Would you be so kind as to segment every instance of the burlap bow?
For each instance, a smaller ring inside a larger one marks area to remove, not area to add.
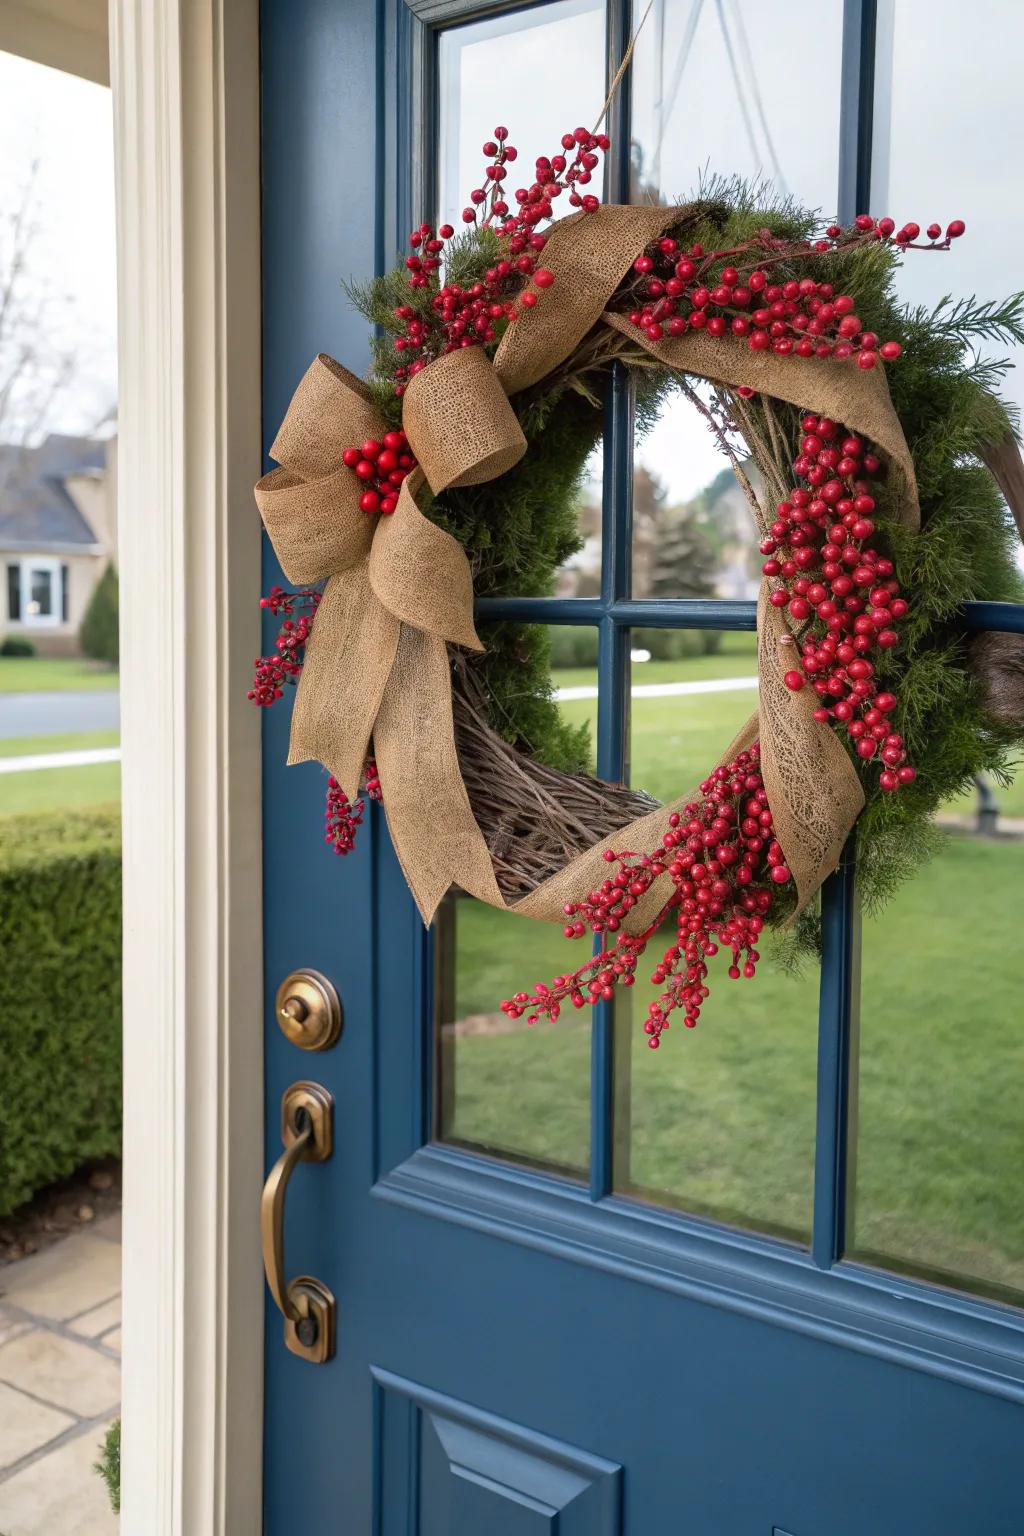
[[[871,440],[889,461],[892,512],[916,528],[920,516],[912,460],[880,366],[867,373],[848,363],[752,352],[744,342],[695,333],[654,343],[605,306],[639,252],[666,229],[686,220],[689,210],[610,205],[556,224],[545,247],[545,262],[557,280],[504,335],[492,365],[479,346],[451,353],[414,376],[403,400],[403,425],[421,468],[406,480],[392,516],[367,516],[358,507],[361,484],[341,462],[342,451],[386,430],[360,380],[325,355],[317,358],[299,385],[270,453],[282,465],[258,482],[256,500],[284,572],[295,583],[327,582],[306,653],[293,715],[289,761],[320,760],[353,798],[372,736],[391,837],[425,922],[452,883],[494,905],[560,923],[565,902],[581,899],[604,877],[606,847],[644,847],[656,841],[669,811],[696,797],[695,788],[597,844],[514,905],[503,900],[483,835],[472,813],[455,749],[448,644],[482,650],[474,628],[471,572],[460,544],[421,514],[416,498],[426,478],[435,495],[452,486],[486,482],[512,468],[527,447],[508,397],[550,375],[597,324],[619,328],[672,370],[762,392],[835,419]],[[836,733],[812,720],[816,695],[784,687],[786,619],[762,596],[758,611],[760,707],[720,761],[760,738],[764,779],[776,826],[802,907],[835,866],[864,798],[856,772]],[[632,915],[635,928],[649,920],[664,893],[655,888]]]

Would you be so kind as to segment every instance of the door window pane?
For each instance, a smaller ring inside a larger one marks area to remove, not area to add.
[[[1018,1104],[1024,1072],[1024,965],[1015,915],[1024,865],[1024,846],[1013,826],[1024,811],[1024,784],[984,785],[945,807],[942,817],[956,832],[943,854],[903,889],[877,920],[865,923],[859,1061],[859,1106],[850,1153],[849,1253],[857,1259],[979,1293],[1024,1300],[1024,1212],[1018,1191],[1024,1132]],[[871,212],[922,225],[963,217],[968,232],[947,254],[909,254],[896,279],[905,300],[932,306],[950,292],[1000,300],[1020,287],[1016,249],[1024,235],[1024,209],[1005,190],[1016,176],[1015,149],[1024,131],[1024,107],[1014,64],[1024,38],[1024,14],[990,0],[967,9],[951,0],[887,0],[879,6]],[[1019,361],[1000,389],[1006,399],[1024,404],[1020,349],[979,339],[977,352]],[[982,72],[962,67],[977,38],[995,27],[1001,40]],[[986,838],[994,812],[1002,836]]]
[[[632,87],[632,200],[666,202],[696,192],[700,180],[712,174],[771,180],[779,193],[792,195],[803,204],[834,214],[837,198],[843,0],[820,0],[811,13],[801,0],[776,0],[770,7],[753,0],[656,0],[634,52]],[[794,74],[794,47],[799,52],[799,75]]]
[[[696,789],[757,707],[757,640],[755,634],[691,629],[653,629],[632,631],[631,698],[631,784],[664,802]]]
[[[733,600],[757,600],[762,559],[758,557],[756,529],[750,505],[729,461],[696,404],[682,389],[668,394],[650,428],[638,434],[634,445],[632,591],[634,598],[721,598]],[[756,471],[748,461],[743,467],[756,492],[761,484]]]
[[[537,156],[558,154],[562,135],[580,125],[593,126],[605,96],[605,0],[556,0],[552,3],[473,22],[441,32],[439,43],[440,147],[439,193],[440,219],[458,227],[471,190],[479,186],[484,162],[480,148],[499,124],[506,125],[519,156],[510,173],[510,186],[530,185]],[[556,216],[572,212],[565,198],[555,203]]]
[[[443,1141],[582,1178],[589,1166],[590,1106],[590,1012],[568,1009],[557,1022],[529,1026],[524,1019],[512,1020],[499,1009],[502,1000],[583,964],[590,954],[586,940],[566,941],[558,925],[539,923],[489,906],[465,895],[450,897],[438,919],[435,936],[437,980],[435,1135]],[[551,626],[552,681],[559,715],[581,764],[593,771],[597,708],[597,632],[589,627]]]
[[[1024,1165],[1024,1027],[1024,949],[1020,941],[1020,893],[1024,879],[1024,839],[1010,829],[1004,837],[953,834],[944,852],[904,887],[878,918],[864,923],[858,1100],[853,1137],[848,1231],[849,1255],[876,1265],[934,1279],[964,1289],[1024,1301],[1024,1202],[1021,1198],[1021,1170]]]
[[[581,124],[592,125],[604,99],[605,61],[605,9],[603,0],[558,0],[552,4],[477,21],[443,31],[439,39],[440,124],[439,129],[439,222],[448,221],[458,230],[471,189],[479,186],[484,162],[481,147],[499,123],[507,126],[519,158],[509,167],[510,188],[531,184],[537,155],[558,153],[562,134]],[[564,406],[577,412],[580,443],[589,435],[592,446],[582,470],[575,529],[570,519],[562,547],[568,551],[557,573],[553,590],[539,590],[527,559],[516,569],[489,570],[485,560],[475,582],[477,597],[487,597],[496,585],[507,596],[593,596],[600,590],[602,450],[600,442],[603,416],[578,396]],[[550,548],[551,516],[547,515],[542,547]],[[573,211],[556,201],[555,210],[559,215]],[[502,495],[500,484],[488,490],[492,497]],[[529,79],[529,92],[522,91],[522,80]]]
[[[900,225],[914,219],[921,227],[962,217],[967,229],[948,254],[909,253],[898,277],[899,291],[908,302],[933,305],[947,294],[976,294],[980,300],[1001,299],[1021,288],[1019,252],[1024,236],[1024,201],[1008,192],[1019,180],[1019,148],[1024,138],[1024,95],[1020,90],[1019,61],[1024,42],[1024,9],[989,0],[966,6],[955,0],[883,0],[879,12],[872,162],[872,213],[893,216]],[[1018,364],[1001,391],[1019,406],[1024,404],[1024,373],[1019,365],[1024,349],[980,340],[979,350],[983,355],[1012,356]],[[964,67],[982,36],[999,37],[999,46],[986,50],[984,69]]]
[[[661,990],[647,980],[658,957],[673,939],[674,925],[670,924],[650,943],[631,992],[620,1000],[616,1016],[615,1179],[617,1190],[734,1225],[807,1241],[811,1231],[819,968],[811,963],[795,978],[777,968],[767,942],[754,979],[731,980],[721,953],[711,963],[711,991],[696,1029],[686,1030],[678,1014],[657,1052],[649,1050],[642,1027],[649,1003]],[[633,631],[631,781],[664,801],[697,788],[757,705],[756,636],[744,632]],[[642,660],[650,643],[663,645],[668,653]]]

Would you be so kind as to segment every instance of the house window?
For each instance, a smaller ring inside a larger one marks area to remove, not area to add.
[[[56,626],[67,619],[67,567],[56,561],[44,559],[30,559],[8,565],[8,620],[27,626]]]

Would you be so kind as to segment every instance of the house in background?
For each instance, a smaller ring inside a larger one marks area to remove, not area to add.
[[[15,634],[30,639],[41,654],[72,654],[78,651],[78,630],[93,591],[109,562],[116,559],[116,438],[101,439],[52,434],[35,448],[0,446],[0,555],[6,570],[0,602],[0,638]]]

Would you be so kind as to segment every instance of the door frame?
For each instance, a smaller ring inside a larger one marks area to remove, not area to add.
[[[261,469],[259,194],[259,0],[110,0],[119,269],[121,677],[123,755],[125,1197],[122,1529],[130,1536],[248,1536],[261,1528],[263,1284],[257,1200],[263,1171],[260,720],[245,696],[259,642],[260,527],[251,492]]]

